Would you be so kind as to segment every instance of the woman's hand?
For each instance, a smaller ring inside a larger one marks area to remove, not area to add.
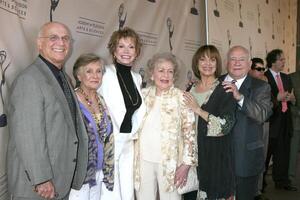
[[[192,109],[193,111],[193,112],[197,113],[198,110],[199,112],[200,107],[195,99],[191,94],[192,93],[186,92],[184,92],[183,96],[184,98],[184,102],[188,108]]]
[[[209,113],[203,110],[199,105],[193,95],[192,95],[188,92],[184,92],[183,96],[184,98],[184,102],[188,108],[192,109],[192,111],[198,115],[203,119],[206,121],[208,121],[208,117]]]
[[[189,169],[190,169],[190,165],[181,164],[179,167],[177,167],[175,174],[175,179],[174,181],[176,188],[185,186],[187,181]]]

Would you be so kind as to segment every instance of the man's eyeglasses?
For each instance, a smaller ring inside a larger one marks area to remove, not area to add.
[[[234,57],[230,57],[230,61],[235,62],[243,62],[247,61],[247,58],[245,57],[239,57],[241,58]]]
[[[56,42],[60,40],[61,40],[65,43],[68,43],[73,41],[72,37],[71,39],[70,36],[65,36],[61,37],[57,35],[49,35],[51,36],[39,37],[42,38],[46,38],[50,40],[52,42]]]
[[[254,69],[260,72],[263,71],[265,71],[265,68],[261,67],[258,67],[254,68]]]

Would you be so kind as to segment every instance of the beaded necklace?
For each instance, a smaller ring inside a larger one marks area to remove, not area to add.
[[[83,96],[86,102],[90,109],[91,113],[92,116],[95,122],[99,136],[100,142],[102,143],[104,142],[106,137],[107,137],[107,120],[103,119],[105,118],[104,113],[104,108],[102,104],[98,95],[96,95],[97,102],[99,110],[99,113],[95,113],[95,110],[91,107],[93,106],[93,102],[89,99],[88,95],[84,92],[82,88],[78,87],[75,91],[79,91]]]
[[[91,107],[93,103],[89,98],[87,94],[85,93],[81,87],[78,87],[78,89],[77,87],[75,91],[79,91],[83,96],[88,106]],[[98,102],[98,99],[97,100]]]

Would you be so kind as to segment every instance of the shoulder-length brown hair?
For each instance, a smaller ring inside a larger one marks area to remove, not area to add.
[[[201,79],[201,77],[198,65],[199,65],[199,59],[203,57],[208,56],[209,58],[213,58],[216,59],[216,66],[215,77],[219,77],[221,75],[222,69],[222,62],[220,54],[218,50],[215,46],[211,45],[203,45],[197,50],[193,57],[192,62],[192,69],[195,76],[196,77],[199,79]]]

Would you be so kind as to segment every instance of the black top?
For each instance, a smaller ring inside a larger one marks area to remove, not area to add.
[[[232,136],[231,132],[234,125],[235,119],[236,102],[231,93],[226,93],[221,84],[218,84],[206,103],[201,106],[202,109],[215,116],[226,120],[226,123],[222,127],[222,132],[225,136],[215,137],[207,136],[207,122],[200,117],[198,119],[198,130],[197,128],[198,136],[197,140],[198,148],[198,166],[197,170],[199,181],[199,189],[206,192],[208,199],[214,199],[227,198],[234,194],[235,188],[234,169],[232,141]]]
[[[116,63],[116,66],[118,81],[123,95],[124,103],[125,101],[126,113],[120,128],[120,132],[123,133],[130,133],[132,129],[132,116],[136,110],[141,106],[142,100],[140,95],[133,80],[131,73],[131,67]]]
[[[62,89],[63,89],[63,84],[61,78],[60,79],[59,74],[61,70],[59,69],[53,64],[44,58],[43,56],[39,55],[39,59],[40,57],[43,61],[49,68],[50,69],[57,80]]]

